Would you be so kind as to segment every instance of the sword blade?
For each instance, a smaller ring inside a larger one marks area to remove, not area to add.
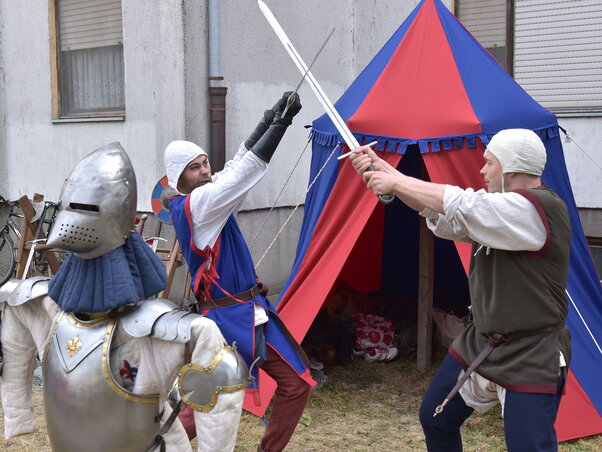
[[[306,75],[306,79],[327,114],[351,151],[358,148],[359,144],[319,84],[299,54],[275,17],[267,5],[262,0],[258,0],[258,4],[260,9],[286,50],[289,55],[301,73]]]
[[[314,57],[314,58],[303,75],[301,79],[293,92],[289,97],[285,108],[282,114],[282,117],[286,116],[286,114],[292,101],[294,95],[296,94],[304,80],[305,80],[308,73],[313,66],[316,61],[335,30],[334,26],[331,31],[327,37]]]
[[[328,98],[319,84],[297,51],[279,23],[267,5],[262,0],[258,0],[258,6],[297,67],[307,80],[314,93],[345,142],[351,151],[356,150],[360,145],[332,103]],[[384,195],[378,195],[380,201],[384,204],[390,204],[393,200],[395,195],[389,194]]]

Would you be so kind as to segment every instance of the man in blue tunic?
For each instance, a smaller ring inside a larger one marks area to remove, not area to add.
[[[167,146],[164,157],[169,186],[178,192],[169,200],[170,212],[180,246],[192,277],[191,286],[197,300],[196,307],[199,312],[215,321],[228,342],[236,342],[238,349],[249,365],[255,362],[254,375],[260,367],[275,380],[278,386],[268,425],[258,450],[268,452],[283,450],[292,435],[301,416],[315,382],[311,378],[307,359],[299,345],[292,337],[265,296],[264,289],[257,277],[251,255],[236,221],[235,216],[250,189],[260,181],[267,170],[268,164],[286,130],[302,107],[298,95],[287,93],[267,112],[247,140],[242,144],[234,158],[226,164],[223,170],[211,176],[211,168],[205,151],[195,144],[187,141],[174,141]],[[283,117],[287,99],[289,107]]]

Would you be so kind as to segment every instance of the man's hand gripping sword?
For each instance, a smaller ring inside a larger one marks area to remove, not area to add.
[[[291,58],[297,67],[303,75],[303,80],[307,80],[314,93],[350,150],[355,151],[360,145],[343,120],[334,106],[328,98],[306,64],[293,46],[291,42],[275,17],[267,6],[262,0],[258,0],[259,7]],[[388,204],[392,202],[395,196],[391,194],[377,196],[383,204]],[[374,170],[370,166],[367,170]]]

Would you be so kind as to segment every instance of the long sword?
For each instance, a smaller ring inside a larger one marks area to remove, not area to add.
[[[301,57],[269,8],[262,0],[258,0],[258,5],[263,14],[285,48],[287,52],[299,70],[307,81],[327,114],[346,143],[350,150],[356,150],[360,145],[345,123],[332,103],[328,98],[315,78]],[[391,194],[377,196],[383,204],[388,204],[392,202],[395,196]],[[371,166],[367,170],[373,170]]]

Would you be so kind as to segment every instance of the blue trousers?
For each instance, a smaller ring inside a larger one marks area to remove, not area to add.
[[[521,393],[509,391],[506,392],[504,412],[504,423],[506,444],[509,452],[556,452],[558,448],[554,425],[560,401],[564,379],[560,378],[558,384],[558,390],[556,394]],[[440,404],[457,381],[458,374],[464,367],[448,354],[437,371],[425,395],[420,408],[420,419],[425,436],[428,452],[462,452],[461,426],[474,410],[466,405],[459,393],[451,399],[439,415],[433,417],[434,410]]]

